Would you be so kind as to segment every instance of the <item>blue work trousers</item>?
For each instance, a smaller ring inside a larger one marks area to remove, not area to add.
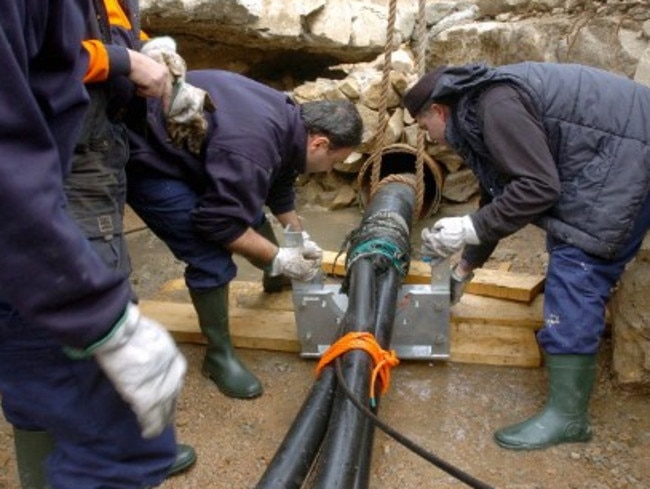
[[[94,359],[72,360],[64,354],[60,345],[49,336],[48,332],[26,323],[6,303],[0,303],[0,390],[5,418],[18,429],[47,432],[54,440],[55,448],[46,461],[46,473],[51,489],[141,489],[158,485],[163,481],[176,456],[176,445],[173,427],[168,427],[159,437],[143,440],[134,412],[123,400],[103,373]]]
[[[626,266],[635,257],[650,226],[650,197],[648,197],[638,216],[631,234],[627,242],[619,251],[614,259],[609,260],[590,255],[579,249],[551,237],[547,237],[547,247],[549,254],[549,260],[545,285],[544,325],[537,335],[540,346],[548,354],[596,354],[605,328],[606,307],[615,286]]]
[[[168,247],[177,259],[186,263],[185,280],[188,288],[196,290],[216,288],[227,284],[237,275],[237,267],[229,250],[197,234],[192,223],[190,213],[197,205],[201,196],[199,191],[187,182],[144,170],[129,173],[127,194],[129,204],[147,225]],[[260,216],[254,226],[260,225],[266,219],[261,209]]]
[[[48,482],[53,489],[140,489],[160,484],[176,458],[176,442],[172,426],[157,438],[144,440],[135,416],[93,359],[72,360],[63,353],[61,345],[46,331],[26,322],[7,304],[0,300],[0,389],[4,414],[7,420],[18,429],[47,432],[53,439],[55,447],[45,463]],[[125,166],[128,154],[125,130],[121,125],[111,123],[106,116],[105,99],[101,90],[91,90],[91,104],[85,119],[81,138],[73,156],[72,169],[64,184],[70,214],[84,233],[93,249],[111,269],[129,273],[130,265],[122,228],[122,219],[125,202]]]

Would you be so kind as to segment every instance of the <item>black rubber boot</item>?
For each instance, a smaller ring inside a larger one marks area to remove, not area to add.
[[[191,446],[183,444],[177,444],[177,451],[176,460],[170,468],[168,472],[168,477],[178,474],[186,470],[192,466],[196,462],[197,458],[196,452]]]
[[[592,434],[588,414],[588,406],[596,376],[596,355],[545,355],[548,380],[547,402],[541,412],[526,421],[498,430],[494,435],[496,443],[504,448],[515,450],[527,450],[540,449],[564,443],[586,442],[590,440]]]
[[[213,381],[222,393],[229,397],[247,399],[258,397],[263,393],[263,388],[260,382],[243,364],[237,356],[232,344],[229,332],[228,301],[228,286],[226,286],[200,291],[190,289],[190,295],[198,315],[200,327],[208,342],[207,349],[202,369],[202,373]]]
[[[45,489],[49,488],[46,477],[45,468],[45,459],[52,451],[54,447],[54,442],[51,436],[45,431],[30,431],[19,429],[14,427],[14,438],[16,459],[18,472],[20,483],[22,489]]]
[[[291,288],[291,280],[283,275],[271,276],[265,270],[263,277],[263,290],[267,293],[278,293]],[[265,219],[263,223],[255,229],[255,231],[279,247],[279,243],[270,222]]]

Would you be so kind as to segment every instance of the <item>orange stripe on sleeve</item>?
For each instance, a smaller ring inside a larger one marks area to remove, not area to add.
[[[85,48],[89,55],[89,61],[85,76],[84,77],[84,83],[89,83],[105,81],[108,77],[109,71],[109,59],[107,51],[103,43],[98,40],[87,40],[82,42],[82,46]]]
[[[104,0],[104,4],[107,11],[109,17],[109,21],[110,25],[115,26],[122,27],[128,30],[132,28],[130,21],[122,9],[117,0]]]

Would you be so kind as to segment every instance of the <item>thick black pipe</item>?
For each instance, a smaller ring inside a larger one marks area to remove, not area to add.
[[[389,347],[391,340],[395,315],[395,305],[397,301],[399,288],[401,284],[401,276],[394,267],[390,267],[378,280],[377,301],[377,311],[375,328],[375,336],[378,343],[385,349]],[[357,459],[358,469],[352,489],[364,489],[369,487],[370,469],[374,436],[374,424],[364,416],[362,434],[363,440],[362,444],[363,450],[361,450]],[[374,412],[378,412],[380,398],[377,397]]]
[[[363,416],[349,400],[343,391],[339,388],[336,393],[327,433],[323,441],[320,454],[316,462],[313,489],[328,489],[336,487],[351,488],[354,482],[358,468],[356,459],[362,448],[363,438],[359,429]],[[373,272],[373,264],[371,260],[362,258],[355,263],[350,273],[350,286],[349,299],[359,306],[359,314],[346,314],[344,318],[348,331],[373,332],[375,276]],[[366,352],[352,349],[341,357],[343,376],[349,388],[363,398],[368,398],[370,386],[368,380],[372,370],[372,361]],[[355,435],[350,437],[351,432]]]
[[[257,485],[255,489],[299,489],[303,484],[308,473],[312,466],[326,432],[332,408],[335,391],[335,373],[333,365],[328,365],[322,372],[301,408],[281,445]],[[362,321],[358,318],[368,318],[373,316],[373,302],[364,300],[363,296],[357,295],[349,298],[347,311],[342,322],[343,333],[351,332],[353,327]],[[367,282],[360,286],[370,289],[374,284]],[[372,278],[372,274],[367,274],[368,279]]]
[[[359,412],[339,388],[334,395],[334,366],[328,366],[323,371],[305,401],[284,440],[255,489],[298,489],[302,487],[320,447],[321,451],[317,463],[319,467],[306,483],[311,487],[327,488],[364,489],[368,484],[374,428]],[[387,258],[378,255],[360,259],[349,269],[350,283],[348,307],[342,323],[343,334],[352,331],[365,331],[373,333],[382,347],[389,345],[395,311],[396,296],[400,282],[400,275]],[[409,229],[415,200],[413,187],[400,183],[390,183],[379,189],[364,215],[364,221],[380,212],[398,214]],[[368,398],[370,387],[369,380],[372,367],[371,360],[365,352],[351,351],[342,357],[345,384],[360,398]],[[321,445],[332,448],[333,457]]]
[[[336,395],[328,430],[318,459],[314,477],[314,489],[362,489],[368,485],[373,435],[373,429],[339,387]],[[393,267],[385,256],[379,254],[373,258],[362,258],[351,264],[349,298],[378,304],[372,317],[364,318],[363,324],[359,325],[387,343],[381,346],[386,347],[390,340],[395,311],[395,306],[400,283],[390,271]],[[396,214],[402,218],[407,228],[405,232],[408,238],[413,211],[415,196],[411,186],[396,182],[385,185],[378,190],[365,212],[361,227],[367,219],[379,213]],[[372,361],[365,352],[353,350],[342,356],[344,380],[349,389],[360,399],[368,399]],[[371,281],[372,287],[358,286]],[[379,272],[382,280],[377,280]],[[401,250],[408,254],[408,250]]]
[[[257,485],[255,489],[297,489],[301,488],[317,454],[327,429],[334,397],[336,376],[333,366],[327,366],[323,371],[312,387],[284,439]]]

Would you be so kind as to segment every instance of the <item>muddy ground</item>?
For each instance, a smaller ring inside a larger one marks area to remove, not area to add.
[[[641,489],[650,487],[650,396],[623,390],[613,383],[610,367],[611,349],[609,338],[605,338],[599,357],[599,380],[592,399],[593,440],[586,444],[565,445],[535,452],[514,452],[501,449],[492,440],[492,431],[510,423],[520,421],[540,408],[545,399],[545,377],[543,369],[500,367],[451,363],[405,362],[393,370],[390,390],[382,399],[380,418],[447,461],[498,489]],[[253,489],[277,449],[313,382],[315,363],[292,354],[258,350],[240,350],[241,356],[264,384],[266,394],[255,400],[232,400],[222,395],[211,382],[199,374],[204,347],[184,344],[180,346],[189,361],[189,373],[179,405],[177,423],[179,440],[196,448],[200,460],[191,470],[166,482],[162,489]],[[370,489],[425,488],[449,489],[468,487],[412,453],[378,430],[375,437],[370,484]],[[131,220],[129,238],[134,268],[133,281],[142,299],[152,297],[166,281],[181,277],[183,268],[154,236],[135,220]],[[530,226],[500,244],[488,266],[510,263],[512,271],[543,272],[546,261],[542,232]],[[311,235],[326,249],[338,249],[346,233],[358,225],[361,216],[357,208],[333,212],[304,207],[301,211]],[[17,489],[10,427],[3,421],[0,425],[0,489]],[[239,278],[250,281],[259,278],[259,273],[242,263]],[[416,224],[413,241],[417,247],[420,226],[432,223],[430,219]],[[463,208],[448,208],[445,214],[463,213]]]

